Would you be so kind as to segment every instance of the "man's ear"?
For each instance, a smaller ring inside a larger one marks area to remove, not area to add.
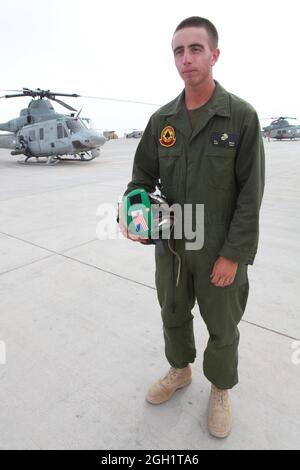
[[[217,48],[213,51],[212,55],[211,64],[211,66],[214,66],[217,62],[219,58],[220,54],[220,50],[221,49]]]

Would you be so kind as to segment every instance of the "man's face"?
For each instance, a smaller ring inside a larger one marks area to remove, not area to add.
[[[208,78],[212,77],[212,67],[217,61],[220,53],[219,49],[212,50],[212,48],[207,31],[201,27],[187,27],[176,32],[173,37],[172,45],[176,67],[181,77],[184,81],[186,86],[196,87],[205,82]]]

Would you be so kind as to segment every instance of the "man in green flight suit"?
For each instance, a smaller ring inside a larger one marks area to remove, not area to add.
[[[209,331],[209,340],[204,355],[203,371],[206,377],[212,384],[208,417],[208,428],[211,435],[220,438],[228,437],[232,427],[232,417],[228,390],[233,388],[238,382],[238,354],[239,334],[238,325],[245,311],[249,290],[247,267],[253,264],[258,245],[259,225],[259,214],[264,188],[265,164],[263,147],[258,117],[251,105],[222,88],[219,83],[213,80],[212,69],[219,57],[217,30],[211,22],[201,17],[191,17],[181,22],[176,29],[172,41],[172,46],[176,67],[185,84],[184,91],[173,101],[164,106],[152,115],[135,154],[132,179],[127,188],[127,192],[140,187],[152,193],[158,184],[169,203],[204,205],[204,246],[197,250],[188,250],[184,239],[174,241],[174,247],[181,260],[179,284],[175,286],[174,266],[177,261],[170,250],[156,250],[156,283],[163,324],[166,357],[171,367],[169,371],[151,386],[147,395],[148,402],[155,404],[166,402],[179,389],[191,383],[192,374],[190,364],[194,362],[196,355],[193,327],[193,316],[191,312],[197,299],[201,315]],[[143,238],[128,234],[121,219],[120,228],[127,237],[134,241],[143,242]]]

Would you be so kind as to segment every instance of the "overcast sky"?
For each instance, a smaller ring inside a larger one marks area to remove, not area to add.
[[[9,0],[0,4],[0,22],[1,64],[0,89],[42,88],[60,92],[74,93],[144,101],[163,104],[171,100],[181,92],[183,85],[174,65],[171,47],[171,39],[175,28],[182,19],[195,15],[206,17],[212,21],[219,31],[221,55],[218,63],[214,69],[214,77],[229,91],[249,101],[257,110],[261,116],[294,116],[300,119],[300,45],[299,36],[300,4],[299,0],[284,2],[280,0],[265,0],[258,2],[231,0],[215,0],[211,2],[172,0],[168,2],[154,0],[150,2],[111,0],[104,2],[97,0]],[[78,99],[66,101],[79,109],[83,106],[83,115],[91,117],[99,129],[117,129],[144,128],[150,116],[157,108],[149,106]],[[0,123],[17,116],[21,108],[27,105],[28,99],[0,100]],[[56,111],[63,111],[59,105],[55,105]]]

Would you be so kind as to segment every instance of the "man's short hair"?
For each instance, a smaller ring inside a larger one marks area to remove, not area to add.
[[[196,16],[195,16],[184,19],[179,25],[178,25],[174,33],[174,34],[178,31],[185,28],[190,27],[199,27],[204,28],[207,32],[209,37],[211,49],[213,50],[217,48],[218,46],[218,33],[216,28],[208,19]]]

